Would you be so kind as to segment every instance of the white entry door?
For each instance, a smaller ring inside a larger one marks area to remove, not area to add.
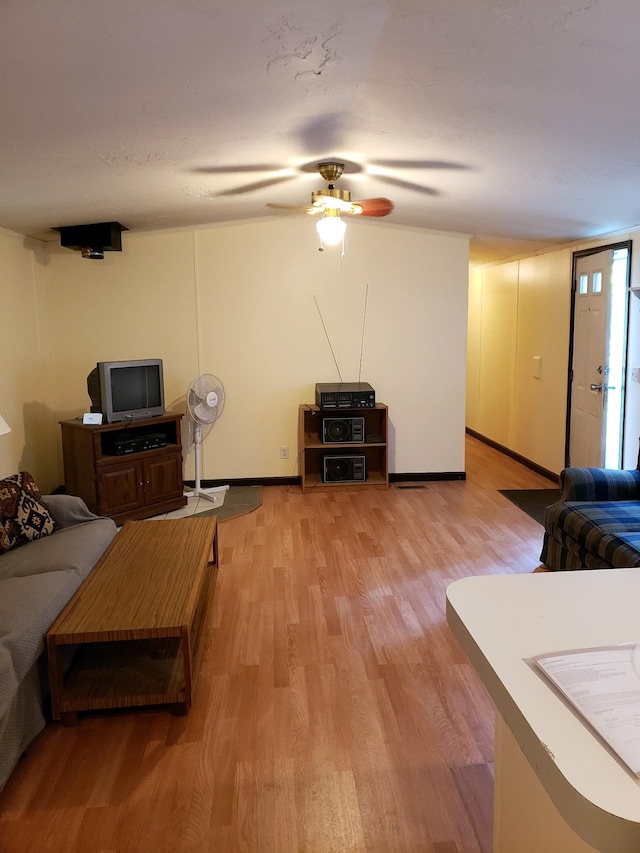
[[[620,408],[622,377],[620,366],[623,360],[624,336],[618,333],[619,316],[621,309],[626,319],[624,273],[617,262],[622,261],[626,271],[626,249],[624,259],[620,257],[620,250],[610,249],[598,253],[577,258],[576,270],[569,454],[569,464],[573,466],[608,467],[619,467],[619,438],[622,414]],[[610,450],[607,454],[607,429],[611,432]],[[617,281],[619,272],[623,272],[622,291]],[[616,275],[616,286],[612,289],[612,274]],[[608,407],[612,405],[612,417],[608,417]],[[612,337],[612,318],[616,333]]]

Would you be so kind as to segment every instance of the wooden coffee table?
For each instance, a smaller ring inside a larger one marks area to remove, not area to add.
[[[53,718],[67,724],[76,723],[77,712],[147,705],[171,704],[174,712],[186,714],[191,706],[198,637],[217,569],[217,541],[216,518],[195,516],[190,518],[126,522],[102,557],[52,626],[47,637]],[[69,645],[79,645],[69,670],[65,672],[65,647]]]

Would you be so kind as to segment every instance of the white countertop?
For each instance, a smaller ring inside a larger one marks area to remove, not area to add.
[[[540,653],[629,642],[640,642],[640,568],[469,577],[452,583],[447,589],[447,620],[527,759],[568,824],[586,841],[602,851],[640,851],[640,782],[551,687],[525,660]]]

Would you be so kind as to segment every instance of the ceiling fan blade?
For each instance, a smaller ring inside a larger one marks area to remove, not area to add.
[[[362,208],[360,214],[364,216],[382,217],[391,213],[394,209],[394,205],[392,201],[383,197],[358,200],[354,200],[354,204]]]
[[[425,186],[384,175],[376,175],[375,180],[386,183],[391,185],[421,193],[426,195],[435,196],[440,195],[439,191],[433,188]]]
[[[263,172],[277,172],[282,171],[283,165],[265,164],[245,164],[234,166],[210,166],[194,167],[191,171],[198,174],[233,174]]]
[[[267,203],[266,207],[277,209],[314,215],[323,211],[322,206],[311,206],[291,205],[275,203]]]
[[[226,190],[214,194],[219,197],[233,196],[240,195],[262,189],[290,180],[292,176],[290,175],[286,175],[255,182]]]
[[[373,166],[404,169],[445,170],[469,170],[472,168],[465,164],[441,160],[401,160],[389,159],[387,160],[379,160],[370,162]]]

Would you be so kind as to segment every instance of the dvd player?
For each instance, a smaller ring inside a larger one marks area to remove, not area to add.
[[[113,448],[115,455],[125,455],[165,447],[167,444],[167,438],[165,434],[161,433],[153,433],[147,435],[131,437],[132,438],[116,438],[113,442]]]

